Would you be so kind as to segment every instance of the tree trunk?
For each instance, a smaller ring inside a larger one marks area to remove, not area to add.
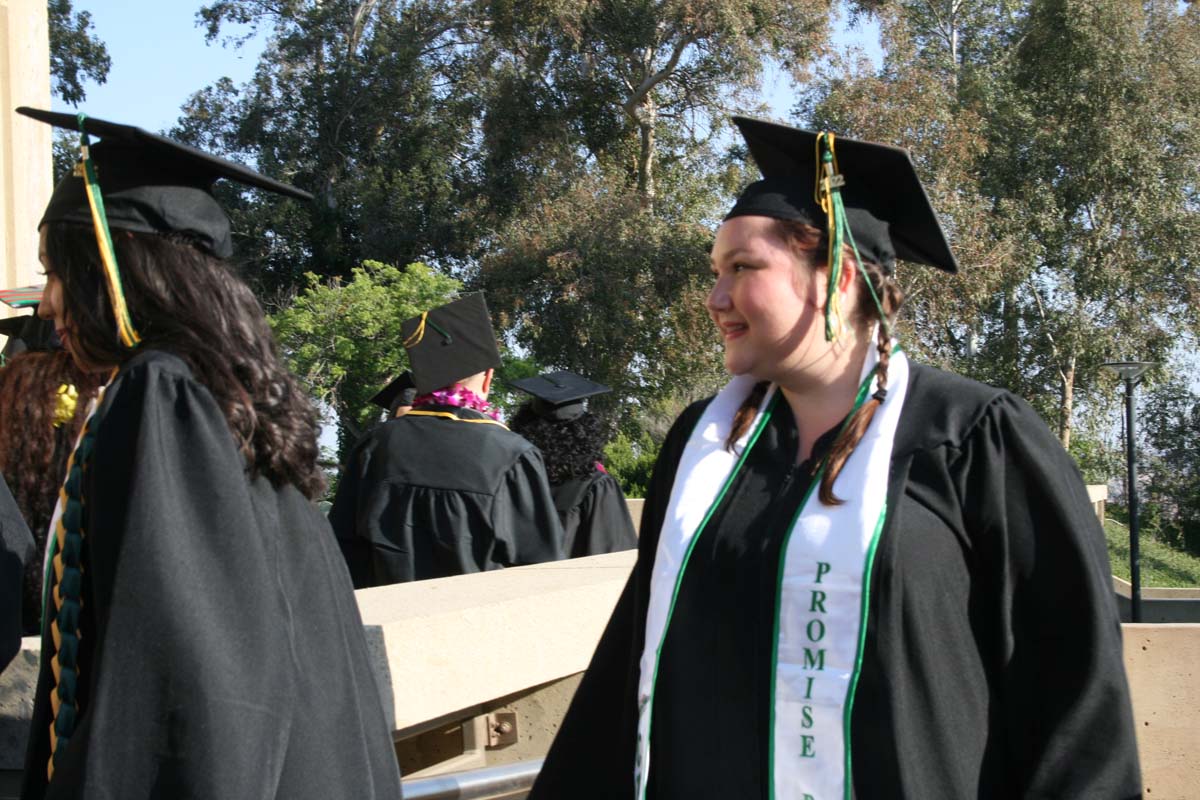
[[[638,192],[642,209],[647,212],[652,212],[656,198],[656,189],[654,177],[655,137],[657,114],[657,106],[648,92],[639,107],[638,124],[640,131],[640,147],[638,163]]]
[[[1068,360],[1066,367],[1062,374],[1062,388],[1059,432],[1060,440],[1064,448],[1069,448],[1072,428],[1073,402],[1073,394],[1076,362],[1076,358],[1073,354]]]

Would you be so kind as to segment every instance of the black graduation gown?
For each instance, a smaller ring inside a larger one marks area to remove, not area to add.
[[[633,549],[637,546],[637,536],[625,497],[618,482],[609,474],[597,468],[586,476],[572,479],[551,487],[555,504],[564,532],[564,551],[569,559]]]
[[[562,559],[562,532],[540,452],[528,441],[474,409],[427,405],[418,411],[444,413],[443,417],[410,413],[382,424],[358,442],[348,458],[329,517],[357,588],[456,575]]]
[[[34,540],[6,483],[0,478],[0,672],[4,669],[20,649],[22,630],[22,600],[25,566],[34,556]]]
[[[52,640],[45,636],[24,778],[22,798],[301,798],[399,798],[398,769],[349,578],[328,525],[313,505],[291,485],[276,489],[265,479],[249,480],[234,439],[211,393],[194,379],[181,359],[149,350],[126,362],[102,400],[94,450],[83,477],[84,552],[77,725],[48,787]]]
[[[1129,798],[1141,796],[1139,769],[1118,621],[1104,539],[1075,466],[1029,405],[1006,392],[915,364],[894,445],[887,492],[889,512],[878,545],[871,585],[863,664],[852,715],[853,792],[858,798]],[[649,488],[639,540],[639,559],[550,752],[531,798],[632,798],[637,716],[636,697],[652,562],[680,455],[704,403],[687,409],[668,436]],[[651,737],[707,738],[733,715],[730,703],[753,703],[753,692],[721,691],[693,694],[691,726]],[[726,768],[719,750],[699,748],[693,769],[712,777]],[[740,656],[721,651],[745,638],[716,635],[710,660],[718,664]],[[675,786],[657,786],[652,749],[650,779],[658,797],[685,797]],[[771,663],[752,647],[749,655],[765,686]],[[726,797],[717,779],[689,797]],[[716,511],[728,508],[742,489],[732,488]],[[765,750],[769,731],[762,725],[755,748]],[[762,580],[774,583],[774,564]],[[729,591],[716,580],[711,591]],[[732,581],[725,569],[711,573]],[[660,671],[659,686],[672,677]]]

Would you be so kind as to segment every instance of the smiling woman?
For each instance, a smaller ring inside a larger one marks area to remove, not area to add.
[[[68,465],[48,547],[42,663],[21,797],[398,797],[399,776],[348,576],[325,519],[308,500],[323,486],[316,458],[316,413],[281,362],[258,302],[226,261],[232,253],[229,221],[210,192],[219,177],[304,200],[307,193],[138,128],[21,108],[39,121],[83,131],[80,167],[57,186],[40,224],[47,284],[39,314],[51,320],[79,366],[112,376],[92,406]]]
[[[766,178],[747,187],[717,233],[712,254],[714,283],[706,305],[725,343],[725,365],[735,377],[720,393],[685,410],[667,436],[644,503],[638,562],[558,735],[531,798],[645,798],[1130,798],[1140,796],[1137,754],[1104,542],[1077,469],[1028,404],[1006,392],[910,362],[892,333],[902,295],[893,277],[897,258],[955,272],[958,266],[906,152],[894,148],[743,119],[735,119]]]

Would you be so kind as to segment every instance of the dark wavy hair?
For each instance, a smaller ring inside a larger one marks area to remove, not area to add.
[[[99,259],[94,232],[88,227],[64,224],[47,225],[46,251],[51,268],[62,280],[66,316],[74,328],[71,344],[89,363],[121,364],[143,349],[158,349],[177,355],[189,365],[195,378],[212,392],[245,459],[250,476],[263,475],[276,485],[292,484],[311,499],[323,492],[324,478],[317,465],[319,424],[317,412],[282,361],[258,300],[225,261],[200,249],[189,236],[176,233],[160,235],[113,231],[113,243],[121,273],[127,305],[142,342],[137,351],[124,348],[120,342]]]
[[[42,574],[42,560],[50,521],[71,449],[83,424],[88,403],[95,395],[103,376],[80,371],[68,353],[26,351],[11,358],[0,371],[0,469],[36,542],[36,555],[25,568],[22,616],[25,634],[35,633],[40,625]],[[59,386],[75,385],[78,396],[74,417],[55,426]]]
[[[550,485],[559,485],[574,478],[585,477],[596,470],[596,463],[602,460],[602,452],[606,439],[604,427],[599,418],[587,412],[572,420],[558,421],[545,418],[532,409],[532,400],[522,405],[509,423],[510,429],[527,439],[539,449],[543,456]]]

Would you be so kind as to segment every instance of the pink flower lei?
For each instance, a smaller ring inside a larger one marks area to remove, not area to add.
[[[413,408],[432,405],[439,405],[470,408],[486,415],[495,420],[499,420],[499,411],[493,408],[482,398],[466,387],[456,384],[451,387],[439,389],[429,393],[415,397],[413,401]]]

